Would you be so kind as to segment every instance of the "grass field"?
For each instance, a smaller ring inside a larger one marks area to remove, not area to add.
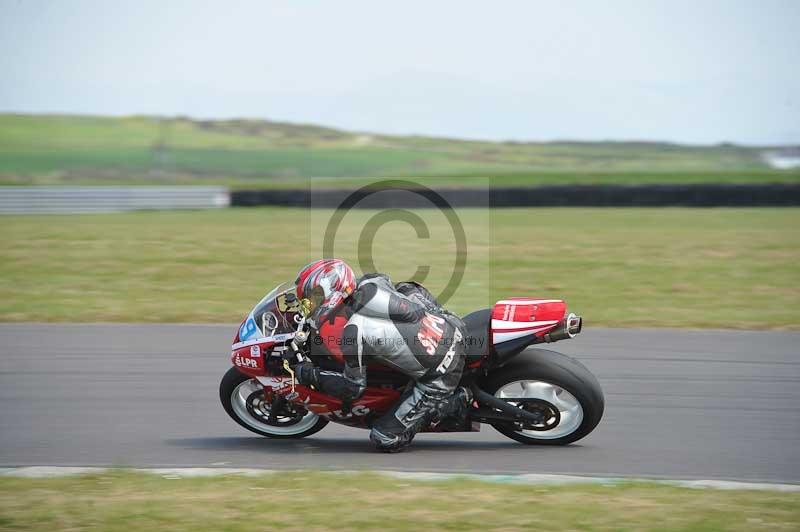
[[[699,147],[647,142],[564,142],[536,143],[467,141],[451,139],[360,134],[313,126],[250,120],[202,121],[185,118],[128,117],[122,118],[50,115],[22,115],[0,114],[0,184],[219,184],[242,188],[303,186],[305,177],[331,177],[330,186],[351,186],[375,177],[398,176],[425,178],[426,183],[437,186],[469,186],[462,176],[490,177],[494,186],[564,183],[595,183],[800,182],[800,171],[772,171],[761,158],[761,149],[729,145]]]
[[[89,476],[48,479],[0,479],[0,530],[158,530],[225,531],[278,529],[285,530],[416,530],[423,529],[450,530],[731,530],[797,530],[800,526],[800,494],[775,492],[700,490],[641,483],[572,486],[566,487],[491,484],[469,480],[430,482],[400,480],[368,474],[353,475],[293,472],[248,478],[232,476],[202,479],[171,479],[119,471]]]
[[[458,314],[488,306],[495,300],[514,295],[566,298],[572,309],[584,316],[588,325],[618,326],[702,327],[800,330],[800,209],[511,209],[493,210],[468,209],[459,212],[468,238],[468,266],[465,279],[448,306]],[[259,298],[274,285],[294,278],[298,268],[320,253],[311,249],[331,212],[273,208],[186,212],[145,212],[121,214],[54,216],[0,216],[0,321],[104,322],[238,322]],[[410,227],[394,221],[380,228],[375,246],[376,268],[399,280],[412,275],[417,264],[430,264],[433,270],[426,284],[438,293],[450,275],[454,259],[450,233],[433,234],[429,240],[418,239]],[[340,256],[357,264],[357,252],[348,248],[374,211],[353,211],[338,238],[344,243]]]

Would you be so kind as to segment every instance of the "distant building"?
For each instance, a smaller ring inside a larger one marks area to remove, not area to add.
[[[772,167],[778,169],[790,169],[800,167],[800,147],[791,147],[789,148],[783,148],[775,150],[766,151],[762,153],[763,159]]]

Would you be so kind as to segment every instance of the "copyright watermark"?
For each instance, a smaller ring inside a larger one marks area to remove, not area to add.
[[[347,190],[330,189],[330,180],[312,182],[310,198],[311,258],[340,258],[346,260],[359,274],[382,273],[389,275],[394,282],[413,281],[422,284],[433,294],[441,305],[455,304],[460,307],[471,302],[488,301],[489,279],[488,235],[489,225],[488,195],[485,208],[460,208],[451,191],[430,187],[421,182],[405,179],[377,179]]]
[[[417,348],[424,346],[421,340],[415,336],[410,340],[402,337],[386,337],[372,338],[373,345],[382,345],[396,348],[406,346]],[[325,337],[318,335],[314,335],[312,342],[317,346],[322,345],[330,346],[335,345],[341,348],[355,345],[355,338],[346,338],[339,335],[329,335]],[[484,336],[470,336],[466,337],[444,336],[439,340],[439,344],[448,346],[461,341],[467,347],[475,346],[483,348],[488,338]]]

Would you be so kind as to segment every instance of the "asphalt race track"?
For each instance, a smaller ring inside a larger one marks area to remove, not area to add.
[[[218,403],[218,381],[229,366],[229,344],[236,326],[170,325],[91,325],[0,324],[0,465],[228,466],[232,467],[369,469],[493,473],[543,473],[800,482],[800,333],[711,331],[587,329],[579,338],[552,347],[581,359],[598,377],[606,392],[606,416],[592,435],[566,448],[526,446],[507,439],[486,425],[479,434],[421,434],[409,452],[389,456],[373,452],[364,431],[331,425],[306,440],[270,440],[247,432],[229,419]]]

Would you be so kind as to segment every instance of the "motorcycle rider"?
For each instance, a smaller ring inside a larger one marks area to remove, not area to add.
[[[307,321],[315,329],[341,312],[348,320],[342,334],[341,348],[345,361],[343,372],[322,371],[307,360],[295,367],[298,383],[313,386],[323,392],[341,398],[346,405],[361,396],[366,387],[367,362],[373,360],[394,368],[414,379],[415,385],[404,393],[391,410],[375,422],[371,429],[370,438],[380,451],[391,452],[400,451],[409,445],[416,434],[430,424],[452,415],[462,415],[471,401],[471,393],[465,387],[458,387],[464,365],[464,324],[459,318],[440,307],[433,295],[416,282],[404,282],[394,286],[388,276],[375,273],[365,275],[357,280],[352,269],[340,259],[322,259],[311,263],[300,271],[295,282],[298,299],[311,301],[311,311]]]

